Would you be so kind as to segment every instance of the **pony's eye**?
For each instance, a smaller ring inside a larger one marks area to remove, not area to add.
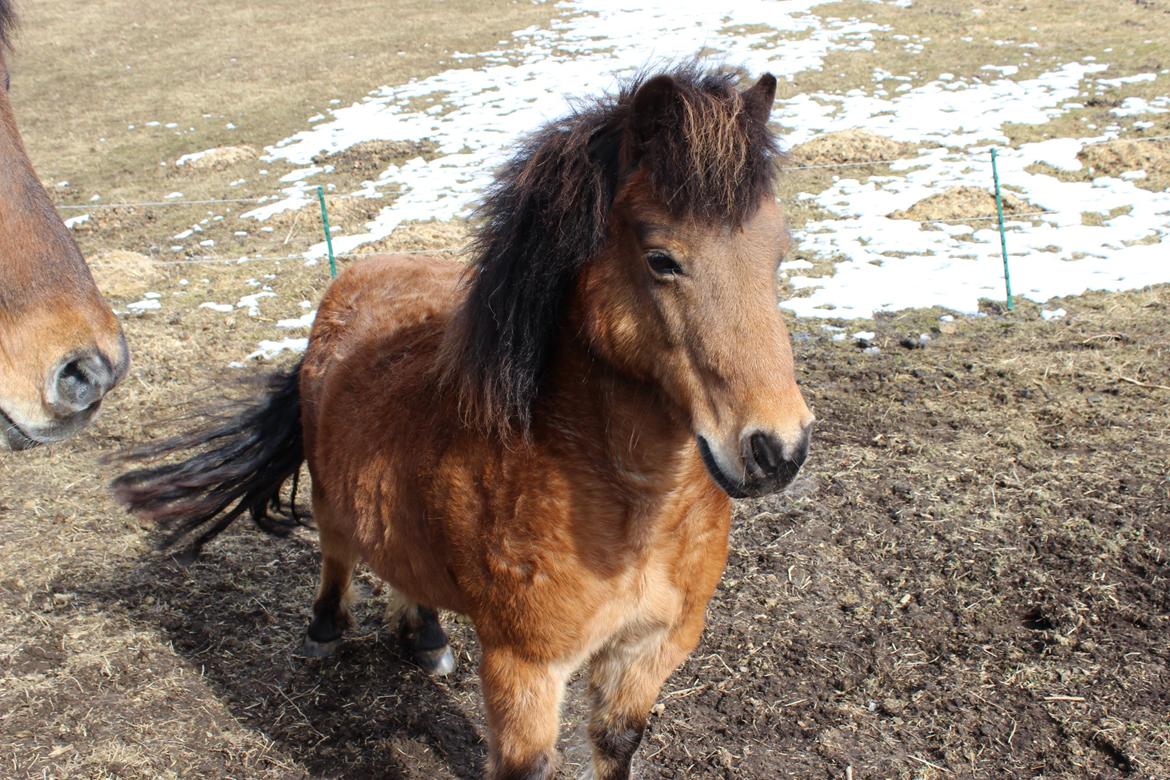
[[[660,277],[667,278],[683,274],[682,268],[669,252],[662,250],[651,250],[645,255],[646,261],[650,268],[656,276]]]

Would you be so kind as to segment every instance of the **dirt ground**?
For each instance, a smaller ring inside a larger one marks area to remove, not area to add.
[[[1170,285],[1139,291],[1064,299],[1065,318],[1046,322],[1032,303],[943,322],[940,310],[918,310],[861,322],[828,321],[846,332],[875,331],[870,342],[835,341],[819,321],[792,322],[801,382],[818,419],[811,459],[788,495],[737,503],[727,572],[711,605],[703,644],[666,685],[637,761],[644,778],[1170,778]],[[76,235],[101,268],[134,262],[107,292],[120,310],[149,290],[163,290],[164,309],[123,319],[135,365],[94,426],[67,445],[0,457],[0,778],[476,778],[486,755],[473,630],[454,616],[445,616],[461,664],[453,677],[433,681],[409,664],[384,616],[376,581],[363,572],[356,626],[332,660],[296,658],[315,586],[318,557],[312,532],[276,541],[241,523],[187,569],[151,551],[151,533],[115,506],[104,486],[117,471],[103,457],[176,426],[199,405],[234,393],[242,370],[228,367],[273,334],[274,319],[299,316],[327,285],[325,268],[294,262],[171,265],[152,261],[173,232],[203,219],[219,250],[285,254],[305,249],[316,229],[293,219],[277,231],[236,236],[235,213],[127,209],[99,213]],[[84,5],[29,0],[16,61],[17,110],[34,157],[61,202],[84,200],[99,188],[107,201],[181,189],[190,197],[266,194],[270,184],[248,154],[196,174],[172,168],[178,154],[219,146],[262,147],[296,130],[331,97],[354,101],[379,82],[436,72],[454,49],[475,51],[523,26],[547,23],[554,10],[531,4],[399,4],[393,17],[338,45],[288,18],[293,0],[267,6],[207,5],[208,23],[181,3],[135,25],[143,0]],[[976,38],[1041,23],[1043,47],[1023,73],[1170,28],[1164,2],[988,3]],[[956,37],[945,62],[914,61],[923,79],[987,62],[979,43],[960,44],[949,3],[916,3],[911,10],[849,1],[830,13],[869,15],[909,33]],[[464,223],[414,223],[381,242],[380,249],[413,248],[447,255],[467,241]],[[575,777],[585,758],[581,680],[575,680],[561,729],[566,777]],[[869,79],[873,65],[901,47],[833,56],[824,79]],[[259,317],[200,308],[201,301],[233,302],[268,286]],[[803,170],[782,182],[782,197],[827,186],[830,174]],[[263,62],[239,42],[261,30],[288,45]],[[369,175],[368,156],[337,166],[339,190]],[[1102,109],[1089,106],[1072,121],[1028,133],[1076,133]],[[178,72],[197,74],[159,105],[157,82]],[[360,63],[323,83],[320,69],[340,56]],[[330,30],[364,10],[349,1],[331,10]],[[52,105],[74,105],[81,125],[53,121]],[[185,135],[141,128],[146,119],[176,120]],[[189,31],[165,58],[148,43]],[[1160,55],[1144,42],[1126,50],[1136,64]],[[103,99],[94,84],[117,84],[121,101]],[[1127,95],[1165,86],[1127,86]],[[810,80],[784,89],[821,88]]]
[[[645,777],[828,778],[853,777],[1170,777],[1170,489],[1165,456],[1170,434],[1169,288],[1142,292],[1069,299],[1066,319],[1045,323],[1034,306],[946,323],[930,310],[876,321],[875,355],[800,322],[794,334],[803,385],[819,418],[814,455],[790,495],[738,504],[730,560],[700,648],[668,684],[641,755]],[[474,777],[484,754],[472,631],[449,617],[462,666],[448,681],[432,681],[409,666],[372,596],[357,611],[359,625],[333,660],[311,662],[292,655],[305,628],[318,560],[311,534],[279,542],[241,526],[187,570],[149,552],[147,532],[119,512],[105,493],[101,455],[157,429],[140,421],[185,408],[184,399],[221,396],[229,371],[192,374],[192,359],[218,364],[245,346],[234,336],[205,343],[194,312],[162,321],[129,320],[130,343],[141,345],[135,376],[94,430],[69,446],[0,459],[6,485],[0,504],[0,729],[9,776],[94,777]],[[570,768],[583,756],[579,683],[570,706],[563,747]],[[899,345],[923,331],[934,335],[923,349]]]

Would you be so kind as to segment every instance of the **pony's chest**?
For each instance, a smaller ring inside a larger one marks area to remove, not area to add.
[[[609,593],[594,617],[595,627],[600,634],[607,635],[624,631],[650,631],[659,626],[664,627],[673,623],[682,610],[687,588],[686,583],[680,580],[674,562],[660,558],[652,558],[639,567],[631,569]]]
[[[592,651],[617,637],[627,641],[649,640],[679,623],[691,603],[708,600],[720,577],[726,557],[728,523],[717,510],[687,512],[685,518],[663,517],[645,519],[649,530],[631,532],[631,547],[621,556],[624,564],[604,581],[594,580],[590,589],[583,583],[581,592],[592,590],[593,609],[581,611],[567,619],[582,621],[579,629],[585,646]]]

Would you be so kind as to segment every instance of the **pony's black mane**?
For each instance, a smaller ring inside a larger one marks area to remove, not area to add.
[[[567,296],[578,271],[605,246],[613,200],[626,174],[641,169],[653,195],[677,217],[739,225],[772,190],[778,146],[766,125],[767,112],[748,111],[734,75],[687,64],[667,72],[675,87],[651,116],[634,116],[633,105],[640,86],[659,81],[644,73],[622,85],[618,92],[577,107],[567,117],[546,126],[527,139],[498,176],[479,211],[482,222],[473,245],[476,258],[467,277],[467,295],[447,336],[443,377],[458,387],[463,412],[474,422],[494,431],[527,431]],[[770,108],[775,82],[768,75],[767,103]]]
[[[16,20],[15,13],[10,0],[0,0],[0,49],[8,48],[11,44],[11,34],[16,24]]]

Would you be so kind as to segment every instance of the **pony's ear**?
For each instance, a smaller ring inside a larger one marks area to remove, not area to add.
[[[758,82],[742,94],[746,110],[751,118],[761,124],[767,124],[774,102],[777,85],[777,80],[771,73],[765,73]]]
[[[596,164],[602,173],[604,208],[608,209],[612,205],[621,172],[621,127],[613,123],[608,123],[592,131],[587,148],[590,159]]]
[[[631,105],[629,122],[630,140],[630,160],[631,166],[636,164],[653,138],[664,123],[679,97],[679,87],[670,75],[659,75],[647,81],[638,88]]]

